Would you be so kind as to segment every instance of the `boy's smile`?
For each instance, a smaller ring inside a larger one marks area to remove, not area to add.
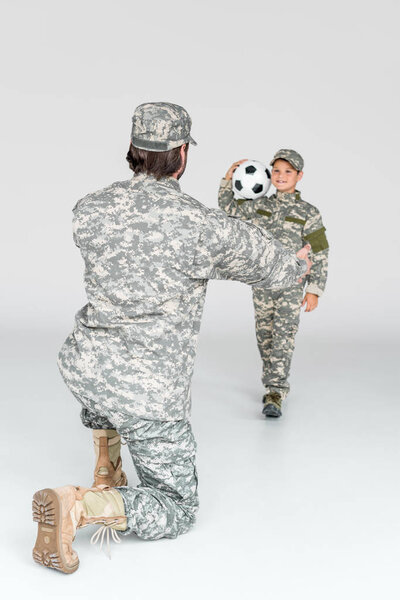
[[[302,171],[296,171],[292,165],[287,161],[283,159],[277,159],[273,165],[271,175],[271,181],[277,190],[278,192],[287,193],[292,193],[296,190],[296,185],[302,177],[303,173]]]

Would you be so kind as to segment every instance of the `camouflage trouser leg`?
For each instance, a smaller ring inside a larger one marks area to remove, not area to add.
[[[301,285],[281,290],[267,290],[260,288],[253,288],[253,299],[255,311],[257,343],[263,364],[263,373],[262,380],[267,393],[278,392],[283,400],[286,397],[290,388],[288,380],[294,347],[294,340],[298,329],[303,290]]]
[[[101,430],[115,429],[111,422],[104,416],[103,416],[98,413],[93,412],[85,408],[82,408],[81,413],[81,419],[84,426],[93,429],[103,429]]]
[[[164,537],[173,538],[188,531],[195,521],[195,514],[198,508],[197,477],[195,462],[196,445],[189,421],[151,421],[132,417],[125,420],[124,426],[116,428],[121,437],[126,441],[140,481],[139,487],[116,487],[123,497],[127,519],[127,529],[122,534],[134,533],[143,539],[152,540]],[[83,408],[82,413],[82,421],[88,427],[106,429],[115,428],[112,422],[112,415],[102,416],[91,410]]]

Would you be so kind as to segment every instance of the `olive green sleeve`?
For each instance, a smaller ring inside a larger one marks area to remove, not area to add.
[[[306,293],[311,293],[320,296],[323,294],[325,287],[327,278],[329,246],[326,235],[326,229],[323,224],[321,216],[318,210],[312,206],[303,231],[303,237],[304,243],[308,243],[312,246],[310,256],[312,263],[311,271],[307,279],[308,284],[306,288]]]
[[[253,202],[251,201],[239,199],[235,199],[232,189],[232,181],[223,178],[220,184],[218,196],[218,204],[220,208],[226,212],[229,216],[238,217],[244,220],[250,219],[253,214]]]

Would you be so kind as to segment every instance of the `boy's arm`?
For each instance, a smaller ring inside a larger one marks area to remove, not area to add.
[[[310,255],[312,263],[311,271],[307,278],[308,284],[306,288],[305,293],[313,294],[319,296],[323,294],[326,285],[328,266],[328,259],[329,247],[320,213],[314,206],[312,211],[304,226],[303,237],[304,241],[310,244],[312,249]]]
[[[228,170],[225,176],[221,181],[218,196],[218,206],[230,216],[238,217],[244,219],[249,219],[252,214],[252,201],[241,199],[235,199],[232,189],[232,178],[234,170],[247,159],[242,159],[242,160],[235,162]]]
[[[241,199],[235,199],[232,189],[232,180],[228,180],[224,178],[221,181],[218,194],[218,206],[230,216],[237,217],[244,219],[249,219],[251,216],[252,201]]]
[[[300,259],[276,240],[266,231],[248,222],[235,218],[226,217],[223,212],[210,210],[205,219],[197,240],[193,249],[191,264],[187,266],[185,270],[193,279],[227,279],[240,281],[247,284],[262,287],[278,289],[293,286],[305,273],[307,269],[306,262]],[[182,256],[189,256],[186,252]]]

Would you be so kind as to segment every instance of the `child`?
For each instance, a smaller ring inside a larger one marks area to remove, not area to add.
[[[288,379],[294,346],[294,340],[298,327],[301,306],[305,306],[305,311],[310,312],[318,306],[318,300],[324,290],[327,276],[328,254],[328,244],[320,214],[317,208],[303,200],[296,186],[302,178],[304,162],[301,156],[294,150],[280,149],[274,156],[270,164],[272,167],[271,180],[277,191],[270,198],[266,196],[254,201],[234,198],[232,190],[232,176],[234,171],[244,160],[234,162],[222,180],[219,191],[219,206],[230,215],[251,221],[259,226],[268,230],[283,244],[289,248],[294,249],[301,247],[306,243],[310,244],[312,266],[303,298],[303,284],[297,284],[292,287],[281,290],[270,290],[253,287],[253,298],[255,313],[257,341],[263,364],[263,375],[262,380],[266,390],[263,400],[264,405],[263,414],[267,417],[281,417],[282,403],[289,391]]]

